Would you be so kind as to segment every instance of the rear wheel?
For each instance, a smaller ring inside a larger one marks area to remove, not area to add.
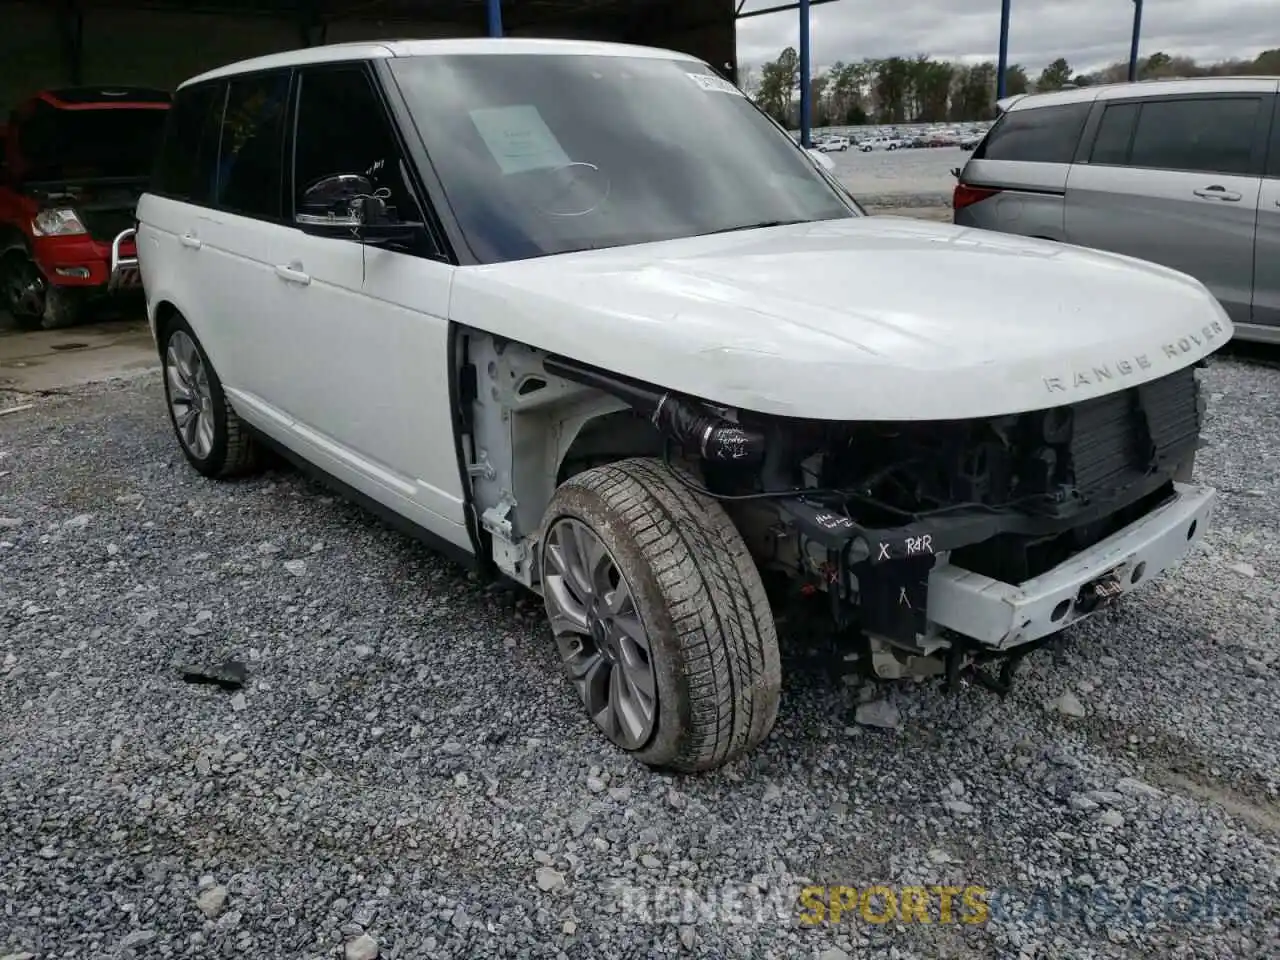
[[[170,418],[183,453],[196,470],[207,477],[226,477],[248,472],[257,465],[256,450],[244,425],[226,398],[217,374],[191,328],[181,317],[174,317],[162,328],[162,349],[165,393]]]
[[[691,491],[672,469],[653,459],[633,459],[589,470],[571,478],[556,491],[544,518],[541,557],[544,600],[562,662],[593,722],[613,743],[649,765],[687,771],[713,769],[753,749],[770,732],[777,714],[781,682],[776,630],[760,576],[738,531],[719,503]]]

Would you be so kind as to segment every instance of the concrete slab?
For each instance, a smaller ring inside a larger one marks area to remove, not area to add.
[[[36,394],[138,373],[159,367],[159,361],[145,318],[137,317],[91,323],[59,331],[18,331],[4,317],[0,319],[0,393]]]

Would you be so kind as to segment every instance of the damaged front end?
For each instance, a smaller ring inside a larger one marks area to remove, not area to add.
[[[700,465],[702,491],[723,501],[763,571],[782,577],[799,601],[822,605],[839,634],[858,638],[879,676],[942,672],[955,684],[963,670],[987,660],[1004,660],[1006,685],[1019,658],[1069,624],[1090,615],[1178,561],[1207,527],[1214,491],[1189,485],[1204,409],[1195,369],[1188,367],[1156,380],[1089,401],[1005,416],[961,421],[841,423],[768,417],[715,409],[643,387],[596,374],[591,384],[623,397]],[[585,383],[589,374],[572,363],[549,360],[548,370]]]

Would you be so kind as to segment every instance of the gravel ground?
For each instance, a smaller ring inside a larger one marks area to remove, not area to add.
[[[949,205],[956,181],[950,171],[956,167],[963,167],[972,154],[956,148],[932,148],[867,152],[854,150],[827,154],[833,161],[836,175],[860,201],[869,206],[918,206]]]
[[[226,485],[200,479],[177,455],[154,377],[35,399],[36,408],[0,417],[0,958],[217,956],[391,958],[722,956],[735,957],[1276,957],[1280,951],[1280,721],[1275,708],[1280,636],[1280,368],[1233,357],[1206,372],[1212,412],[1199,474],[1224,492],[1216,526],[1193,561],[1108,615],[1075,629],[1060,652],[1033,655],[1007,700],[972,687],[952,696],[922,684],[858,691],[791,657],[778,729],[753,757],[700,779],[653,775],[598,740],[561,677],[536,606],[490,588],[289,471]],[[936,922],[876,924],[854,914],[813,928],[798,922],[797,888],[821,885],[982,885],[992,914],[986,923]],[[174,663],[241,656],[250,678],[240,694],[180,682]],[[889,731],[854,725],[853,706],[880,700]],[[683,908],[668,891],[680,884],[697,894]]]

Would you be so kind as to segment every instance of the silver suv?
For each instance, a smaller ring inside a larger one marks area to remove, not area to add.
[[[1196,277],[1209,288],[1232,317],[1238,338],[1280,344],[1280,82],[1277,78],[1225,77],[1110,85],[1011,98],[1001,102],[1002,114],[961,172],[954,194],[955,224],[1043,238],[1111,251],[1166,265]]]

